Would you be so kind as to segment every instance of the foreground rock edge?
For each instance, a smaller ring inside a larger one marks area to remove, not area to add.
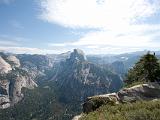
[[[128,88],[124,88],[119,91],[120,92],[107,94],[98,95],[90,97],[89,96],[83,104],[83,113],[85,113],[87,114],[94,111],[98,108],[103,105],[107,105],[107,104],[111,105],[115,105],[121,103],[132,103],[138,101],[148,101],[160,99],[160,84],[156,82],[152,83],[149,83],[136,85],[132,87]],[[80,119],[82,115],[77,115],[79,116],[75,116],[73,120],[78,120]]]

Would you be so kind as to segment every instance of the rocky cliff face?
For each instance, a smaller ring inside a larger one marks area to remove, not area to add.
[[[82,100],[82,101],[87,97],[93,95],[95,95],[109,92],[118,91],[122,86],[122,82],[121,78],[118,75],[111,72],[97,65],[91,63],[87,61],[83,51],[75,49],[71,54],[70,57],[63,62],[61,62],[57,69],[56,69],[52,78],[52,80],[57,82],[58,86],[61,88],[62,94],[64,94],[62,99],[68,101],[78,100]],[[72,97],[67,97],[70,96]]]
[[[41,81],[43,79],[47,80],[48,79],[50,75],[49,74],[51,71],[51,74],[56,65],[58,64],[62,61],[64,61],[70,56],[70,52],[68,52],[66,53],[59,54],[53,55],[55,54],[51,55],[53,54],[47,55],[40,55],[34,54],[36,55],[23,54],[17,55],[18,59],[20,60],[22,69],[24,69],[32,78],[33,79],[37,80],[38,81],[40,77]]]
[[[12,70],[11,65],[8,63],[0,56],[0,72],[1,74],[5,74]]]
[[[109,104],[114,105],[116,104],[129,102],[130,103],[143,100],[151,100],[160,99],[160,85],[157,83],[149,83],[147,84],[143,84],[134,86],[130,88],[124,88],[120,90],[120,91],[116,93],[106,94],[90,97],[88,97],[86,101],[83,105],[83,111],[84,113],[88,113],[93,111],[100,107],[100,106]]]
[[[27,73],[27,72],[22,69],[21,70],[20,63],[19,59],[12,55],[11,56],[6,55],[2,55],[1,57],[0,55],[0,108],[2,109],[7,108],[15,104],[21,100],[22,100],[23,96],[22,92],[21,91],[23,87],[27,88],[32,89],[38,85],[31,79],[31,78]]]
[[[45,76],[45,71],[50,70],[53,66],[53,59],[50,57],[48,57],[44,55],[34,55],[22,54],[17,56],[19,59],[20,60],[22,69],[23,69],[33,78],[31,79],[36,79],[36,78],[41,76]]]
[[[37,85],[31,78],[27,76],[17,75],[14,81],[11,82],[11,85],[9,89],[10,89],[11,104],[12,105],[13,105],[17,103],[21,100],[22,100],[22,99],[24,96],[21,90],[22,90],[22,88],[34,89],[32,88],[37,87]]]
[[[16,59],[16,56],[10,55],[6,57],[6,61],[12,66],[12,68],[20,67],[20,61],[17,57]]]

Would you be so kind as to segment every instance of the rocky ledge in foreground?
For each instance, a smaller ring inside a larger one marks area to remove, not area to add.
[[[145,84],[142,84],[138,85],[128,88],[124,88],[119,91],[120,92],[115,93],[100,95],[95,96],[91,97],[88,97],[84,104],[83,105],[83,111],[84,113],[88,113],[93,111],[100,107],[100,106],[108,104],[113,105],[121,103],[125,103],[130,102],[130,103],[143,100],[152,100],[159,99],[160,97],[160,84],[156,83],[149,83]]]

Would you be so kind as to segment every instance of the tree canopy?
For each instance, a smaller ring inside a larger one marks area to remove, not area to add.
[[[125,81],[129,84],[135,82],[141,82],[139,81],[145,82],[143,81],[148,82],[156,82],[154,81],[160,82],[160,65],[158,60],[156,56],[155,57],[155,53],[153,54],[152,55],[149,51],[147,54],[141,57],[139,61],[135,64],[135,66],[128,71],[127,80]]]

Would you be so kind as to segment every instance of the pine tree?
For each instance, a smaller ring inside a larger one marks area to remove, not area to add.
[[[129,84],[135,82],[143,81],[150,82],[156,82],[154,81],[160,82],[160,65],[157,58],[156,57],[154,52],[154,54],[150,54],[150,53],[149,51],[146,55],[142,56],[138,62],[137,62],[133,68],[129,70],[127,77],[127,81],[125,81]]]

